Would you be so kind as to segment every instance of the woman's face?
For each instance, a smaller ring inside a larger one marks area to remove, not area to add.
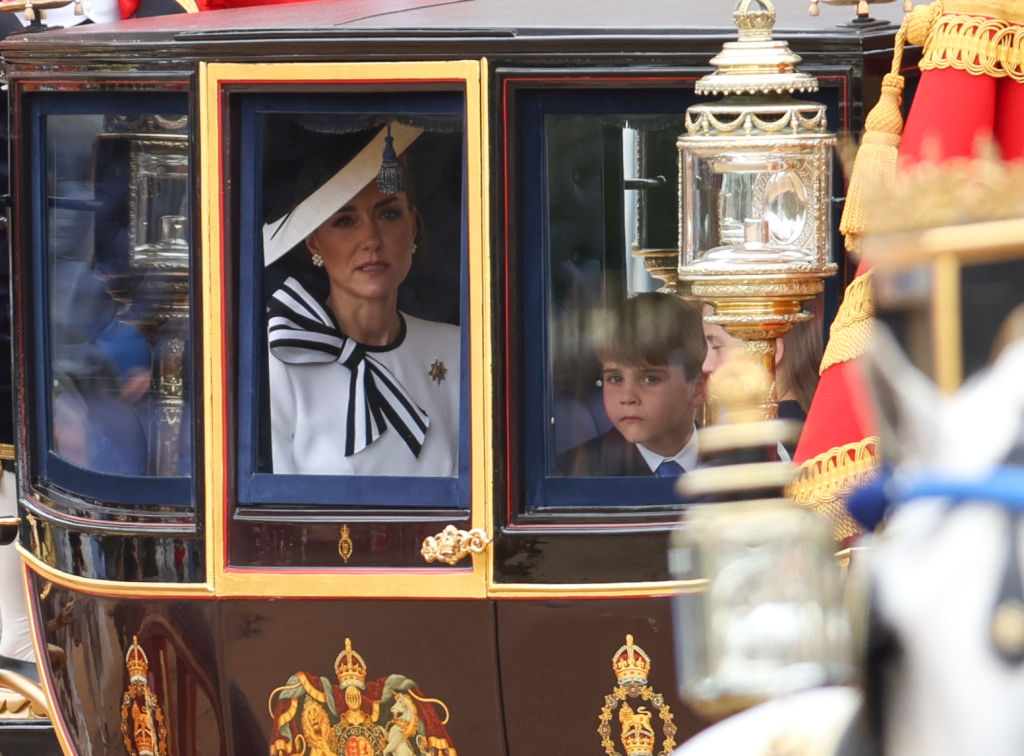
[[[405,194],[390,195],[382,193],[373,180],[345,205],[320,225],[305,241],[310,252],[321,255],[330,281],[332,291],[357,299],[379,299],[394,296],[410,269],[416,229],[416,219]]]

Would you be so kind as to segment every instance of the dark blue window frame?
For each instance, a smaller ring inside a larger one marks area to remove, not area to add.
[[[170,477],[118,475],[93,471],[66,461],[54,452],[53,419],[49,388],[53,383],[50,331],[50,291],[49,238],[47,224],[49,201],[46,184],[48,166],[46,161],[47,117],[55,115],[107,115],[145,116],[154,114],[184,116],[189,113],[187,95],[183,93],[89,93],[36,94],[31,96],[28,109],[30,142],[30,187],[33,289],[33,307],[35,359],[36,368],[33,388],[37,431],[35,445],[41,478],[66,490],[105,503],[141,506],[174,507],[195,506],[192,474]],[[182,417],[182,424],[192,433],[192,417]],[[188,375],[187,386],[195,386],[194,375]],[[190,397],[186,397],[186,407],[195,406]]]
[[[467,303],[468,230],[465,95],[463,89],[438,91],[390,92],[355,92],[315,94],[250,93],[240,95],[240,161],[238,298],[239,314],[238,353],[238,500],[240,505],[367,506],[416,509],[469,509],[470,427]],[[391,113],[427,119],[433,117],[462,119],[462,190],[460,244],[460,406],[458,476],[441,478],[410,476],[340,476],[280,474],[259,471],[261,418],[267,418],[268,395],[265,366],[267,358],[262,243],[259,232],[264,219],[255,217],[262,204],[262,174],[254,156],[263,155],[262,116],[288,113],[368,117]]]
[[[547,173],[546,116],[557,114],[592,114],[597,116],[677,115],[698,98],[679,84],[628,89],[628,81],[621,84],[575,90],[520,90],[517,104],[519,116],[518,131],[522,143],[521,185],[540,188],[522,196],[522,244],[520,250],[522,265],[522,331],[538,337],[523,340],[523,365],[544,365],[544,370],[524,371],[522,419],[525,439],[544,439],[541,443],[524,443],[525,512],[537,512],[555,509],[630,508],[649,506],[671,506],[678,503],[671,480],[654,477],[629,477],[619,476],[583,477],[551,475],[556,460],[548,419],[553,413],[548,339],[551,283],[549,204]]]
[[[708,98],[699,97],[684,83],[631,86],[628,80],[585,88],[519,89],[516,93],[517,122],[515,129],[521,143],[520,186],[538,188],[520,196],[522,240],[520,245],[521,329],[532,337],[523,340],[522,365],[545,366],[540,370],[522,371],[523,402],[521,416],[523,438],[533,440],[522,443],[525,514],[590,509],[631,511],[678,506],[682,503],[674,491],[674,481],[653,476],[622,476],[582,477],[553,475],[555,456],[548,419],[553,414],[549,351],[549,324],[551,277],[549,211],[545,118],[555,114],[592,114],[596,117],[621,115],[625,116],[680,115],[691,105]],[[829,123],[837,123],[838,113],[836,92],[824,91],[805,98],[826,103]],[[826,324],[834,313],[834,307],[826,300]],[[669,180],[678,181],[677,173]]]

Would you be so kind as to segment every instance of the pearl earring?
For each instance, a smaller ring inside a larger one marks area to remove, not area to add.
[[[417,250],[417,245],[414,241],[411,246],[410,253],[411,255],[415,255]]]
[[[320,268],[324,266],[324,261],[322,256],[318,253],[312,253],[312,262],[315,267]]]

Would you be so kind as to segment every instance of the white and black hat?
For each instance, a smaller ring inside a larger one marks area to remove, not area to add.
[[[313,170],[304,170],[291,190],[291,201],[283,213],[277,211],[263,227],[264,265],[270,265],[287,253],[377,177],[381,191],[391,194],[401,191],[401,175],[396,160],[423,132],[422,128],[394,121],[379,129],[345,136],[344,147],[348,154],[334,162],[329,154],[309,162]],[[324,170],[340,164],[341,168],[323,179]]]

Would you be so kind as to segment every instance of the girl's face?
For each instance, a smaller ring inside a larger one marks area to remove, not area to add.
[[[416,218],[405,193],[390,195],[381,193],[374,179],[343,207],[333,214],[305,239],[310,252],[321,255],[330,281],[332,295],[337,293],[349,298],[365,300],[384,299],[397,296],[397,289],[409,272],[417,226]]]
[[[722,326],[709,323],[703,319],[703,326],[707,347],[707,354],[702,369],[705,374],[712,375],[731,358],[734,353],[743,349],[743,341],[729,334]],[[702,311],[703,316],[714,312],[712,307],[705,305]]]

